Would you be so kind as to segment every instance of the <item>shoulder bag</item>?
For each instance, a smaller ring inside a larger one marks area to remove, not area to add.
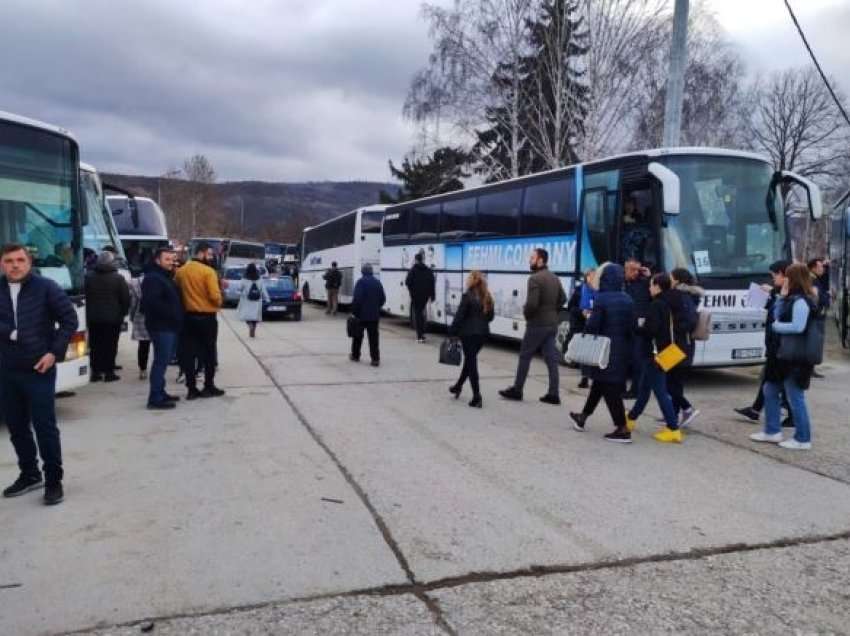
[[[800,334],[780,334],[780,344],[777,354],[777,358],[791,363],[807,365],[817,365],[822,363],[825,338],[825,318],[820,316],[816,315],[816,309],[809,303],[810,312],[805,331]]]
[[[672,310],[670,316],[670,331],[671,341],[669,345],[655,355],[655,360],[658,365],[664,372],[668,372],[687,358],[687,354],[675,343]]]
[[[461,344],[456,340],[448,338],[441,343],[439,353],[439,363],[454,366],[459,366],[462,361],[462,351]]]

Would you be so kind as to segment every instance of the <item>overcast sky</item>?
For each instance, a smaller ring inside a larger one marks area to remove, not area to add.
[[[80,142],[83,158],[105,171],[155,175],[180,165],[185,157],[201,152],[211,159],[222,180],[257,179],[280,181],[369,179],[388,180],[387,158],[399,159],[414,143],[413,130],[399,115],[410,77],[426,61],[430,45],[417,0],[205,0],[201,3],[164,0],[0,0],[3,35],[0,39],[0,108],[71,128]],[[708,0],[732,39],[740,45],[752,70],[760,71],[807,63],[808,59],[781,0]],[[850,0],[792,0],[809,38],[829,73],[845,80],[850,69]]]

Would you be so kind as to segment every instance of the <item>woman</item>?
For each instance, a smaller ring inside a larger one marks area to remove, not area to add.
[[[148,378],[147,369],[151,345],[150,338],[145,323],[145,317],[140,308],[141,304],[141,285],[143,276],[133,277],[129,284],[131,300],[129,316],[132,324],[131,339],[138,342],[137,359],[139,370],[139,376],[140,380],[144,380]]]
[[[463,295],[449,332],[452,337],[460,337],[464,355],[463,365],[459,379],[449,390],[458,399],[466,379],[469,378],[473,393],[473,399],[468,403],[470,407],[481,408],[483,404],[480,392],[477,357],[489,332],[489,324],[494,318],[494,303],[483,274],[478,270],[472,270],[468,276],[466,284],[467,290]]]
[[[605,369],[592,367],[588,371],[593,382],[585,405],[581,413],[570,413],[577,431],[584,431],[587,418],[593,413],[600,400],[604,399],[616,429],[604,437],[607,441],[621,443],[631,443],[631,434],[627,427],[625,410],[622,397],[624,392],[627,373],[632,348],[633,300],[623,290],[625,279],[623,266],[606,262],[597,271],[596,281],[597,291],[593,306],[584,332],[606,336],[610,339],[609,363]]]
[[[685,377],[688,368],[692,365],[695,352],[695,342],[691,335],[697,325],[698,316],[697,309],[705,293],[702,287],[694,285],[694,280],[690,271],[683,268],[676,268],[671,271],[672,287],[681,297],[677,299],[670,296],[676,330],[676,344],[686,353],[687,358],[668,373],[667,382],[675,413],[679,419],[679,427],[688,427],[701,412],[694,408],[685,396]]]
[[[651,392],[654,393],[667,426],[653,436],[657,441],[667,443],[680,443],[682,439],[679,424],[667,386],[667,373],[655,362],[652,344],[657,352],[662,351],[674,341],[673,332],[673,314],[670,303],[672,280],[666,273],[660,273],[653,276],[650,283],[650,292],[652,299],[644,322],[638,321],[636,337],[645,338],[651,342],[641,349],[648,358],[645,362],[635,402],[627,415],[627,426],[631,432],[636,426],[636,421],[643,412]]]
[[[240,296],[237,309],[238,318],[248,324],[250,337],[255,338],[257,323],[262,321],[263,303],[270,303],[270,297],[257,267],[254,263],[250,263],[246,268],[242,281]]]
[[[765,407],[765,430],[750,436],[753,441],[775,443],[789,450],[809,450],[811,446],[810,422],[804,392],[808,389],[814,366],[810,364],[777,359],[774,365],[766,366],[764,387]],[[771,326],[772,331],[779,335],[780,339],[805,334],[810,324],[809,317],[817,311],[817,295],[813,287],[811,277],[805,265],[796,263],[787,268],[785,281],[774,309],[774,321]],[[783,441],[780,420],[782,389],[789,403],[795,430],[794,438]]]

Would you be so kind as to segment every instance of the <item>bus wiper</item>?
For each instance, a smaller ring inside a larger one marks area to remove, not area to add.
[[[26,201],[25,206],[34,212],[42,219],[46,222],[53,227],[71,227],[71,222],[64,223],[53,220],[50,216],[45,213],[32,204]]]
[[[778,221],[776,211],[776,189],[782,179],[782,176],[780,172],[774,172],[768,190],[766,197],[766,205],[769,219],[775,230],[778,231]]]

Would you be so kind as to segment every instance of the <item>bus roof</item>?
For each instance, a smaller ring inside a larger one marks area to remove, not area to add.
[[[0,120],[11,122],[43,130],[69,138],[76,143],[76,139],[72,133],[66,129],[50,124],[22,116],[10,113],[0,110]]]
[[[79,165],[80,169],[81,170],[87,172],[93,173],[97,173],[97,171],[95,167],[90,164],[81,161]]]
[[[361,212],[384,211],[390,206],[383,204],[374,204],[372,205],[359,207],[326,220],[314,226],[305,227],[301,233],[315,229],[349,215]]]

